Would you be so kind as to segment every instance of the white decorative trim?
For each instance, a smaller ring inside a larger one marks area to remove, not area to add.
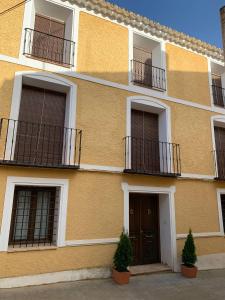
[[[215,180],[215,175],[209,175],[199,174],[187,173],[183,173],[180,175],[182,176],[177,178],[189,179],[193,179],[208,180]]]
[[[108,278],[111,276],[111,272],[110,267],[102,267],[100,268],[93,268],[73,270],[57,272],[50,273],[46,273],[35,275],[30,275],[17,277],[3,278],[0,279],[0,289],[14,288],[18,287],[33,286],[38,285],[55,283],[62,282],[67,282],[88,279],[95,279]]]
[[[57,241],[56,243],[59,248],[65,245],[65,241],[67,210],[68,193],[69,181],[65,179],[45,178],[18,177],[7,177],[7,181],[6,186],[4,203],[2,221],[0,235],[0,251],[8,251],[8,243],[10,228],[12,208],[13,204],[14,190],[16,185],[45,186],[49,186],[60,187],[60,198],[59,215],[58,224]]]
[[[129,233],[129,193],[145,193],[164,194],[168,195],[169,206],[170,224],[171,245],[169,245],[171,254],[171,268],[176,271],[177,267],[177,258],[176,237],[175,211],[174,196],[176,190],[176,186],[164,187],[140,186],[136,186],[130,185],[126,183],[121,183],[121,187],[124,193],[124,228],[125,232]]]
[[[166,42],[167,41],[173,42],[181,46],[198,52],[204,55],[210,56],[218,60],[223,61],[223,53],[222,49],[220,49],[207,43],[167,27],[154,22],[147,18],[126,10],[103,0],[98,1],[94,0],[69,0],[69,2],[85,8],[89,11],[93,10],[96,14],[100,14],[113,20],[117,20],[119,23],[124,24],[131,27],[151,34],[159,38],[163,38]]]
[[[224,233],[222,232],[205,232],[201,233],[192,233],[195,238],[208,237],[219,237],[224,236]],[[187,237],[188,233],[184,233],[186,234],[177,234],[176,237],[178,239],[185,239]]]
[[[214,254],[202,255],[197,257],[197,266],[199,270],[203,270],[218,269],[225,269],[225,253],[216,253]]]
[[[98,239],[82,240],[69,240],[65,241],[65,245],[68,246],[82,246],[87,245],[85,246],[92,245],[96,245],[101,244],[99,245],[111,244],[118,243],[119,242],[119,238],[106,238],[102,239]]]
[[[104,166],[100,165],[84,164],[80,164],[80,169],[78,170],[92,171],[96,171],[109,172],[118,173],[122,173],[124,169],[123,167]]]

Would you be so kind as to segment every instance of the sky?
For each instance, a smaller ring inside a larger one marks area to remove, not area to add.
[[[189,35],[200,39],[206,42],[222,48],[222,38],[220,24],[220,20],[219,9],[225,5],[225,0],[106,0],[126,9],[137,13],[161,24],[172,28],[178,31],[183,32]]]

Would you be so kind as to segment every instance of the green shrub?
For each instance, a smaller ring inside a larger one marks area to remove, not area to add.
[[[182,253],[182,261],[185,266],[190,267],[194,266],[197,260],[196,252],[196,248],[195,246],[193,237],[191,229],[190,229],[186,239],[184,247]]]
[[[132,261],[132,246],[129,238],[127,234],[123,232],[122,231],[120,238],[120,240],[118,244],[117,249],[114,256],[114,268],[119,272],[124,272],[128,271],[127,268],[131,263]]]

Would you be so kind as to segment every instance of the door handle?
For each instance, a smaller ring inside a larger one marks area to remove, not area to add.
[[[152,235],[146,235],[143,237],[148,238],[152,238],[154,236]]]

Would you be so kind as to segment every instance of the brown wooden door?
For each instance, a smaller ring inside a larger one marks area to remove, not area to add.
[[[216,152],[217,160],[218,176],[221,178],[225,178],[225,128],[215,126],[214,128],[215,136]]]
[[[142,172],[151,173],[159,173],[160,171],[159,141],[158,118],[157,114],[136,110],[132,110],[131,113],[131,153],[132,169]]]
[[[19,118],[17,126],[16,143],[14,155],[14,160],[24,163],[49,164],[61,164],[63,157],[63,146],[65,135],[64,125],[65,119],[66,94],[44,89],[24,85],[22,89],[21,103],[20,104]]]
[[[40,58],[59,63],[63,63],[64,44],[65,28],[65,23],[56,20],[45,16],[37,15],[35,17],[35,21],[33,41],[32,55]]]
[[[129,205],[129,234],[133,248],[133,265],[145,264],[149,264],[153,263],[160,262],[159,243],[159,220],[158,195],[152,194],[139,194],[134,193],[130,194]]]

